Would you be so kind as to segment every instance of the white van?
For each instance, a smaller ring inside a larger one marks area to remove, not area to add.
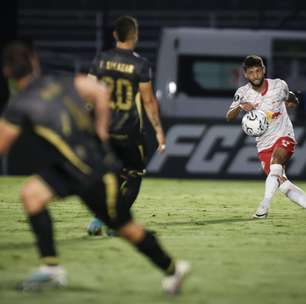
[[[188,28],[165,28],[162,33],[157,65],[156,80],[156,92],[161,104],[161,109],[163,117],[171,117],[223,119],[236,89],[244,83],[241,67],[242,60],[249,54],[256,54],[263,57],[267,67],[268,77],[285,79],[291,90],[306,90],[306,32],[223,29]]]

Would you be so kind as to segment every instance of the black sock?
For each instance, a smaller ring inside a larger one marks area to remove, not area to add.
[[[53,237],[53,229],[52,222],[51,218],[47,209],[44,210],[34,215],[29,215],[29,221],[36,238],[38,249],[41,256],[46,262],[48,264],[48,260],[53,261],[49,264],[56,264],[56,252]]]
[[[130,209],[135,201],[139,193],[142,180],[141,176],[134,175],[132,176],[129,175],[125,178],[121,178],[120,181],[120,188],[121,198],[125,206],[127,206],[129,210]]]
[[[140,252],[141,252],[145,255],[158,267],[162,270],[168,275],[172,275],[175,271],[175,267],[174,260],[162,249],[154,235],[153,235],[149,232],[147,230],[144,238],[140,243],[136,244],[135,245]]]

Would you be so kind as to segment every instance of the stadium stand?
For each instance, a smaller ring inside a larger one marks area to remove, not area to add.
[[[111,28],[111,21],[122,15],[134,15],[139,21],[141,28],[140,42],[137,50],[151,61],[154,68],[159,42],[160,30],[164,27],[188,26],[193,27],[232,28],[306,30],[306,9],[302,10],[192,10],[181,11],[159,10],[109,10],[105,12],[94,10],[58,10],[20,9],[18,17],[19,36],[32,37],[39,50],[45,70],[50,70],[60,72],[85,71],[96,52],[110,44],[109,37],[103,30]]]

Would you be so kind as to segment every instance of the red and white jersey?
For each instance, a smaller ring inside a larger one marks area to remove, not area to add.
[[[242,103],[247,102],[255,104],[256,109],[264,111],[267,115],[270,124],[266,132],[261,137],[256,137],[257,146],[258,152],[269,148],[281,137],[287,136],[295,140],[293,127],[286,108],[285,102],[288,98],[289,91],[287,83],[280,79],[265,79],[265,90],[260,93],[253,89],[251,84],[249,83],[239,88],[234,95],[234,99],[230,107],[232,109],[238,106]]]

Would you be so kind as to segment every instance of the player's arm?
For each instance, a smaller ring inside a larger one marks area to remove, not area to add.
[[[238,116],[242,109],[240,106],[240,105],[237,106],[233,108],[230,108],[226,114],[226,119],[229,123],[230,122],[236,119],[237,115]]]
[[[158,151],[162,153],[165,149],[165,137],[163,129],[161,123],[159,112],[159,106],[157,101],[154,95],[152,86],[151,81],[147,82],[141,82],[139,85],[139,89],[143,102],[144,107],[147,114],[148,118],[154,129],[156,134],[156,138],[158,142]]]
[[[237,115],[238,116],[242,109],[240,105],[241,103],[241,95],[238,93],[238,89],[235,94],[231,105],[229,108],[229,109],[226,114],[226,119],[229,123],[230,122],[236,119]]]
[[[226,119],[229,123],[230,122],[236,119],[236,118],[242,110],[246,112],[256,109],[256,104],[255,104],[248,102],[244,102],[233,108],[230,108],[226,114]]]
[[[109,100],[110,96],[109,91],[106,86],[103,85],[86,76],[80,75],[75,77],[75,86],[78,92],[83,99],[87,102],[93,103],[94,105],[96,121],[96,131],[98,135],[102,141],[107,141],[109,136],[108,131],[110,117],[110,113]]]
[[[290,91],[289,90],[288,98],[285,102],[287,108],[290,109],[295,109],[299,104],[299,100],[295,94],[294,92]]]
[[[235,94],[233,100],[233,101],[229,109],[226,114],[226,119],[229,123],[230,122],[236,119],[240,112],[243,111],[247,112],[255,109],[257,105],[250,102],[245,101],[243,95],[241,91],[241,89],[238,89]]]
[[[16,140],[20,134],[21,133],[21,129],[17,126],[14,125],[10,123],[4,119],[0,119],[0,153],[1,155],[7,153],[12,145]]]

